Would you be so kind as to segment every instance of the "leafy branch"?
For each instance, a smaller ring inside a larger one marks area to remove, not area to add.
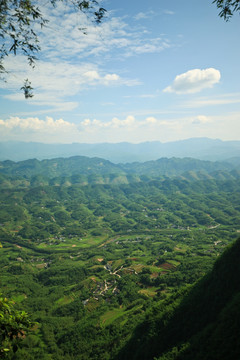
[[[0,297],[0,358],[4,358],[8,353],[12,351],[16,352],[18,345],[19,341],[25,337],[29,331],[33,324],[30,320],[26,312],[22,311],[18,311],[15,309],[14,302],[9,300],[6,298]]]
[[[220,11],[219,16],[223,18],[224,18],[225,21],[229,21],[231,17],[232,17],[234,12],[239,11],[240,11],[240,0],[214,0],[213,3],[216,3],[218,9],[220,9]]]

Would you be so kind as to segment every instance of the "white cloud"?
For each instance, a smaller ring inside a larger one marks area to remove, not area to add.
[[[196,125],[202,124],[206,124],[212,121],[211,118],[204,115],[200,115],[196,117],[195,117],[192,122],[194,124],[198,124]]]
[[[157,123],[157,119],[154,117],[148,117],[146,120],[147,123],[150,124],[156,124]]]
[[[104,84],[107,85],[114,85],[115,82],[117,84],[120,79],[119,75],[115,74],[107,74],[106,76],[105,74],[103,81],[104,79]]]
[[[104,130],[102,131],[109,130],[120,129],[130,131],[139,131],[139,129],[152,129],[153,127],[158,128],[163,126],[173,128],[177,124],[170,121],[165,121],[159,120],[152,116],[147,117],[142,120],[138,120],[132,115],[128,115],[125,119],[121,119],[114,117],[109,121],[105,122],[105,121],[85,119],[79,123],[78,127],[81,131],[83,128],[88,131],[93,131],[95,128],[95,131]]]
[[[91,81],[94,80],[99,80],[100,78],[100,77],[97,71],[93,70],[91,71],[87,71],[86,73],[82,74]]]
[[[3,141],[9,140],[24,141],[32,141],[54,143],[62,142],[65,143],[74,141],[79,140],[79,135],[75,124],[71,123],[60,118],[60,119],[55,120],[51,117],[47,116],[45,120],[40,119],[37,117],[19,118],[21,117],[12,117],[6,120],[0,120],[0,140]]]
[[[201,91],[206,88],[211,88],[215,84],[219,82],[221,77],[220,71],[213,68],[202,69],[196,69],[190,70],[185,73],[176,76],[172,85],[169,86],[162,91],[167,92],[171,92],[179,94],[197,93]]]
[[[0,118],[0,126],[3,131],[5,129],[10,130],[30,130],[44,132],[52,132],[56,131],[60,129],[64,130],[71,129],[75,127],[75,125],[66,121],[62,119],[55,120],[51,117],[47,116],[46,120],[42,120],[36,117],[32,117],[24,119],[17,117],[10,117],[10,118],[6,120],[1,120]]]
[[[114,117],[111,121],[107,122],[103,122],[95,119],[91,121],[90,119],[86,119],[82,121],[79,125],[79,128],[86,127],[90,128],[94,127],[103,128],[118,128],[125,127],[123,128],[131,127],[136,125],[136,121],[134,116],[130,115],[126,117],[126,119],[121,120],[116,117]]]
[[[90,83],[93,82],[96,84],[98,83],[99,84],[110,85],[115,83],[119,84],[120,83],[127,85],[127,81],[120,78],[120,76],[116,74],[107,74],[103,76],[100,75],[97,71],[93,70],[94,71],[87,71],[84,75],[89,81]]]
[[[55,59],[61,57],[66,60],[73,57],[81,59],[91,55],[102,56],[108,56],[115,57],[120,55],[113,50],[121,49],[121,57],[129,56],[129,49],[131,49],[131,55],[139,54],[138,47],[141,46],[143,53],[145,45],[155,43],[155,47],[151,51],[158,51],[164,48],[163,43],[167,42],[166,38],[152,38],[144,27],[136,27],[131,23],[127,24],[126,18],[116,17],[112,12],[98,27],[87,20],[87,18],[82,14],[73,10],[71,6],[66,4],[57,3],[55,10],[50,6],[44,7],[44,11],[46,12],[46,16],[49,20],[49,27],[44,28],[41,33],[41,46],[46,58],[50,59]],[[156,14],[152,10],[145,13],[140,13],[136,15],[135,19],[141,19],[150,17]],[[86,28],[87,35],[78,29]],[[145,52],[149,52],[148,47]]]
[[[54,93],[54,97],[57,94],[62,97],[76,94],[79,91],[87,86],[94,84],[106,85],[106,79],[108,84],[118,81],[120,85],[127,85],[133,81],[131,80],[121,78],[119,75],[110,73],[104,74],[103,71],[99,70],[98,66],[90,63],[72,64],[65,62],[48,62],[39,60],[36,66],[33,70],[27,67],[23,57],[18,57],[18,59],[10,55],[6,68],[9,73],[7,86],[4,82],[0,82],[0,87],[5,88],[7,87],[18,88],[22,85],[22,77],[26,76],[30,78],[33,85],[38,90],[37,93],[42,90]],[[13,74],[15,69],[21,77],[17,77]]]

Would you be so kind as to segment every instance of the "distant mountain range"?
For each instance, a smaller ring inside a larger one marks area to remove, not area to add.
[[[224,141],[216,139],[202,138],[194,138],[173,142],[164,143],[158,142],[147,142],[135,144],[125,142],[119,143],[109,143],[87,144],[82,143],[64,144],[49,144],[29,142],[19,142],[9,141],[0,143],[0,161],[7,160],[18,161],[37,158],[39,160],[63,157],[64,158],[78,155],[83,156],[103,158],[114,163],[143,162],[154,160],[165,157],[168,158],[175,157],[180,158],[189,157],[203,160],[220,161],[236,157],[240,157],[240,141]],[[239,159],[232,160],[239,163]]]

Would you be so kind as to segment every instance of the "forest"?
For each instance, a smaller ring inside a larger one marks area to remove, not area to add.
[[[240,332],[239,291],[240,221],[240,159],[222,162],[203,161],[189,158],[164,158],[143,163],[115,164],[100,158],[73,157],[39,161],[35,159],[18,162],[0,161],[0,264],[1,268],[0,287],[0,338],[2,342],[0,349],[0,358],[13,359],[69,360],[172,359],[237,359],[240,355],[239,339]],[[14,334],[12,329],[20,321],[24,326]]]

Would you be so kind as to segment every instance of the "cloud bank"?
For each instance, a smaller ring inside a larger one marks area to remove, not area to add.
[[[95,119],[84,118],[76,124],[61,118],[56,120],[51,117],[46,117],[44,120],[37,117],[30,117],[26,118],[14,117],[4,120],[0,120],[0,141],[14,140],[19,141],[32,141],[50,143],[64,143],[83,142],[94,143],[127,141],[132,142],[155,141],[173,141],[197,136],[206,137],[221,138],[227,140],[237,140],[240,131],[239,112],[216,116],[212,116],[205,114],[182,116],[167,117],[163,116],[158,117],[150,116],[143,117],[138,118],[132,115],[128,115],[123,118],[114,117],[106,121]]]
[[[220,81],[221,75],[219,70],[212,68],[202,69],[196,69],[190,70],[185,73],[176,76],[172,84],[163,90],[165,92],[175,93],[179,94],[183,94],[196,93],[202,91],[203,89],[210,88],[214,85]]]

